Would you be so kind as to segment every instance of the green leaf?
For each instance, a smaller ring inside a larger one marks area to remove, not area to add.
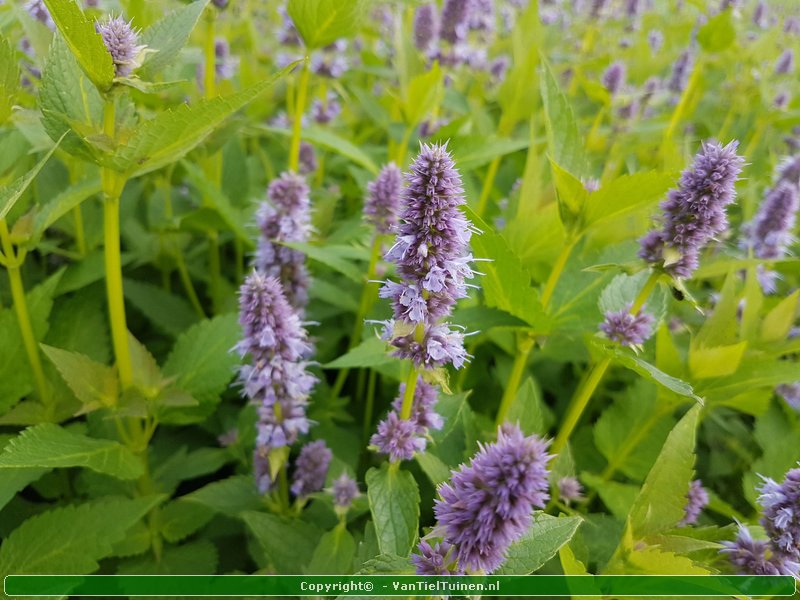
[[[344,575],[352,571],[353,558],[356,550],[355,540],[345,527],[343,522],[330,531],[325,533],[314,551],[306,572],[312,574]]]
[[[144,394],[146,398],[151,399],[157,396],[164,382],[159,368],[157,362],[144,345],[134,338],[132,334],[128,331],[128,344],[130,352],[132,367],[133,384]]]
[[[241,336],[236,314],[227,314],[203,321],[193,326],[180,336],[163,366],[163,374],[167,377],[175,377],[175,386],[189,393],[203,404],[216,404],[220,395],[227,387],[234,374],[234,368],[239,362],[239,358],[232,350]]]
[[[88,407],[111,406],[116,403],[119,391],[118,379],[115,369],[96,362],[83,354],[65,350],[41,344],[41,348],[57,369],[77,398]]]
[[[341,155],[375,175],[379,172],[379,168],[370,156],[350,140],[328,129],[311,124],[303,127],[301,134],[303,140]],[[292,132],[286,129],[268,126],[257,126],[257,130],[280,135],[287,138],[291,137]]]
[[[19,66],[15,52],[7,38],[3,37],[0,40],[0,124],[5,124],[11,116],[15,95],[19,86]]]
[[[582,226],[579,221],[589,194],[580,180],[561,166],[551,158],[550,162],[554,187],[556,191],[560,218],[566,229],[578,229]]]
[[[615,481],[604,481],[601,477],[588,473],[581,473],[581,480],[596,491],[598,495],[613,516],[622,521],[626,520],[635,501],[640,491],[636,485],[619,483]]]
[[[710,378],[731,375],[737,371],[741,363],[748,345],[746,341],[726,346],[703,347],[691,346],[689,354],[689,366],[692,377],[696,379]]]
[[[17,469],[7,469],[2,472],[2,477],[0,477],[0,512],[8,503],[19,491],[23,490],[26,486],[35,481],[49,470],[45,468],[21,468]],[[0,451],[4,448],[13,436],[2,436],[0,439]]]
[[[175,543],[181,541],[205,526],[214,515],[214,511],[204,505],[182,498],[178,498],[162,507],[159,517],[161,535],[169,542]]]
[[[552,415],[543,400],[541,391],[532,378],[528,377],[519,388],[509,411],[507,420],[512,423],[517,422],[524,433],[531,434],[546,435],[552,420]]]
[[[24,175],[17,179],[9,185],[0,187],[0,220],[5,219],[9,212],[14,206],[19,199],[47,162],[61,142],[60,138],[55,144],[37,164]]]
[[[437,456],[432,451],[415,454],[415,460],[423,471],[428,477],[433,485],[436,486],[450,479],[451,473],[450,468]]]
[[[98,569],[98,561],[110,555],[114,544],[125,538],[125,533],[155,506],[162,498],[150,496],[134,499],[116,498],[112,497],[99,501],[53,509],[30,518],[17,527],[4,541],[0,550],[0,576],[19,573],[30,574],[58,573],[63,574],[88,574]]]
[[[472,136],[459,138],[453,146],[453,152],[454,158],[460,172],[467,173],[489,163],[496,158],[522,150],[529,146],[530,140],[526,138],[508,138],[492,136],[476,136]]]
[[[603,223],[641,209],[649,207],[659,201],[671,187],[675,185],[676,175],[672,173],[662,173],[655,170],[621,176],[608,183],[601,186],[599,190],[588,195],[585,205],[583,223],[586,228]]]
[[[125,298],[130,304],[141,312],[159,330],[171,336],[176,337],[198,321],[197,314],[183,298],[165,291],[162,287],[146,282],[125,278],[123,287]]]
[[[54,21],[65,41],[81,68],[98,89],[103,92],[107,91],[112,85],[115,74],[115,70],[111,55],[104,43],[100,34],[96,31],[93,23],[86,18],[76,0],[44,0]]]
[[[237,475],[218,481],[213,482],[183,497],[187,501],[196,502],[224,515],[237,516],[243,512],[257,510],[261,505],[261,499],[252,476]]]
[[[419,492],[416,481],[410,473],[384,463],[380,468],[371,468],[366,475],[367,490],[370,509],[375,527],[381,552],[385,554],[394,554],[404,557],[408,556],[418,535],[419,519]]]
[[[197,146],[229,117],[257,98],[286,73],[290,66],[277,74],[246,89],[227,97],[217,97],[191,104],[183,104],[177,108],[159,113],[155,118],[146,121],[134,131],[129,140],[118,148],[114,154],[102,159],[104,165],[122,173],[131,178],[145,174],[177,161]]]
[[[736,39],[736,32],[732,18],[733,10],[724,10],[710,19],[697,33],[697,40],[705,51],[712,52],[720,52],[730,47]]]
[[[485,332],[494,328],[524,328],[528,324],[516,317],[502,310],[481,306],[472,306],[474,307],[456,308],[452,316],[452,322],[467,327],[471,331]]]
[[[351,255],[353,249],[348,246],[339,246],[328,244],[324,245],[316,245],[308,243],[287,243],[282,244],[285,246],[300,251],[309,258],[318,262],[344,275],[356,283],[364,283],[364,275],[362,271],[347,258]]]
[[[141,460],[124,446],[112,440],[98,439],[75,433],[53,424],[45,423],[26,429],[17,437],[11,440],[0,455],[0,471],[23,468],[52,468],[85,467],[100,473],[111,475],[120,479],[134,479],[142,475],[143,470]]]
[[[529,529],[522,537],[511,545],[506,554],[506,560],[496,574],[501,575],[524,575],[532,573],[539,569],[558,552],[561,547],[570,541],[582,522],[581,517],[553,517],[542,512],[537,512]]]
[[[414,570],[408,558],[390,554],[380,554],[365,562],[357,574],[413,574]]]
[[[586,158],[573,111],[567,98],[561,90],[550,66],[542,60],[541,79],[541,94],[545,111],[545,120],[549,152],[557,164],[577,178],[586,176]]]
[[[683,517],[688,489],[694,473],[696,431],[700,413],[700,406],[694,405],[684,416],[671,431],[654,465],[646,479],[630,513],[629,522],[633,536],[637,539],[675,527]]]
[[[200,575],[217,572],[218,563],[218,552],[216,546],[209,540],[201,539],[176,547],[166,546],[158,561],[154,560],[151,556],[139,557],[121,564],[117,571],[118,575]]]
[[[151,79],[159,72],[171,64],[175,60],[186,43],[200,16],[208,3],[208,0],[197,0],[169,14],[145,30],[140,37],[140,43],[155,52],[148,54],[142,66],[137,70],[137,74],[144,79]]]
[[[443,95],[443,88],[442,73],[438,61],[435,61],[431,68],[413,77],[405,87],[402,105],[403,116],[407,127],[414,127],[431,114],[440,103]],[[463,169],[463,165],[459,162],[459,167]]]
[[[562,546],[559,550],[559,557],[562,569],[565,575],[590,575],[587,570],[584,564],[579,560],[575,556],[569,545]],[[597,594],[593,596],[581,595],[581,598],[588,600],[601,600],[602,595],[598,587]],[[585,589],[584,585],[580,586]]]
[[[345,354],[330,362],[321,366],[327,369],[345,369],[377,366],[398,361],[390,355],[387,343],[377,337],[370,337],[360,344]]]
[[[242,514],[243,519],[258,541],[271,562],[280,573],[303,573],[311,558],[323,533],[316,527],[303,521],[267,513],[249,511]]]
[[[541,22],[539,15],[538,2],[530,2],[524,12],[516,16],[513,30],[511,35],[513,59],[509,70],[498,91],[497,98],[502,110],[501,119],[497,129],[502,133],[509,131],[518,122],[537,112],[538,102],[536,68],[539,62]]]
[[[785,340],[789,333],[795,320],[798,310],[798,298],[800,298],[800,290],[796,290],[776,305],[765,317],[761,325],[760,336],[760,340],[766,342],[772,342]]]
[[[287,4],[287,11],[304,42],[306,47],[310,50],[321,48],[339,39],[351,37],[357,32],[369,3],[365,0],[290,0]]]
[[[48,228],[87,199],[101,192],[102,186],[99,178],[95,177],[83,180],[70,186],[42,207],[35,215],[33,231],[31,237],[32,245],[36,245]]]

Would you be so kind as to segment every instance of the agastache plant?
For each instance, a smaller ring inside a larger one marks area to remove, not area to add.
[[[96,22],[96,28],[112,57],[116,77],[127,77],[142,64],[143,57],[146,46],[138,44],[138,31],[132,27],[131,22],[126,21],[120,16],[110,18],[103,22]]]
[[[690,488],[687,494],[687,503],[685,507],[685,514],[683,518],[679,523],[679,526],[684,526],[696,524],[700,514],[705,506],[709,503],[709,496],[707,491],[703,486],[701,480],[693,480],[690,485]]]

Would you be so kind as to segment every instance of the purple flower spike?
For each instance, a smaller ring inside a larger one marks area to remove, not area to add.
[[[783,384],[776,387],[775,391],[779,395],[796,411],[800,412],[800,382],[796,382],[791,384]]]
[[[421,5],[416,10],[414,18],[414,38],[415,46],[421,51],[426,52],[432,49],[438,39],[440,26],[437,8],[435,4],[430,3]]]
[[[370,438],[370,444],[381,454],[388,455],[391,462],[396,462],[404,460],[411,460],[416,452],[421,452],[425,449],[427,440],[414,421],[401,419],[395,411],[388,412],[387,418],[379,423],[376,433]]]
[[[261,453],[258,447],[255,448],[253,456],[253,463],[254,475],[258,492],[263,495],[269,493],[273,486],[273,481],[270,474],[269,463],[268,458]]]
[[[650,314],[640,311],[634,315],[627,309],[616,312],[607,312],[604,321],[600,326],[600,330],[611,340],[626,346],[640,346],[652,335],[652,327],[655,320]]]
[[[482,571],[490,574],[502,564],[507,548],[529,528],[534,507],[544,507],[548,499],[548,462],[552,457],[546,452],[550,443],[535,436],[525,437],[517,426],[506,425],[499,429],[497,442],[482,446],[469,465],[463,465],[453,474],[450,482],[442,484],[438,489],[440,497],[436,502],[434,511],[445,540],[456,548],[459,568],[470,571]]]
[[[440,35],[442,39],[452,44],[464,41],[466,39],[469,28],[470,16],[472,6],[470,0],[445,0],[442,10]]]
[[[53,31],[56,27],[48,9],[42,0],[29,0],[24,4],[24,8],[29,15]]]
[[[792,49],[786,49],[781,55],[776,62],[775,71],[776,74],[790,74],[794,68],[794,54]]]
[[[611,95],[616,95],[624,85],[626,76],[626,69],[625,64],[621,61],[616,61],[607,68],[603,75],[602,80],[604,87],[608,90]]]
[[[659,30],[650,30],[647,37],[648,41],[651,51],[654,55],[658,53],[663,45],[664,39],[663,33]]]
[[[782,161],[778,168],[777,177],[779,182],[783,182],[795,186],[800,187],[800,154],[787,158]]]
[[[794,468],[787,473],[783,482],[779,484],[770,478],[762,478],[764,482],[760,489],[759,503],[763,508],[763,515],[761,523],[775,548],[796,562],[800,561],[800,468]]]
[[[708,493],[702,485],[702,481],[698,480],[691,481],[690,489],[687,494],[687,503],[685,507],[685,515],[678,525],[683,526],[696,524],[699,516],[703,509],[709,502],[709,498]]]
[[[743,159],[735,153],[739,142],[734,141],[725,146],[712,142],[703,144],[701,150],[696,156],[692,167],[683,172],[677,188],[669,192],[666,200],[661,203],[663,226],[661,230],[651,232],[641,240],[640,257],[649,263],[661,266],[674,277],[689,278],[698,266],[700,250],[715,237],[727,229],[728,223],[725,208],[735,200],[735,183],[741,171]]]
[[[737,567],[740,574],[759,575],[790,575],[797,578],[800,571],[800,564],[796,561],[787,556],[775,551],[767,541],[754,540],[747,526],[740,524],[736,539],[732,542],[728,541],[723,542],[724,547],[721,552],[727,554],[732,564]]]
[[[316,171],[318,164],[314,147],[309,143],[305,141],[302,141],[299,150],[299,162],[301,174],[305,175]]]
[[[304,255],[300,252],[282,245],[285,242],[307,242],[311,233],[309,189],[304,177],[290,172],[285,172],[270,184],[268,191],[269,202],[262,203],[257,213],[257,223],[261,232],[254,264],[257,270],[265,275],[278,278],[283,285],[290,303],[301,312],[307,303],[309,278]]]
[[[317,379],[307,371],[308,364],[304,359],[311,351],[306,332],[293,308],[289,305],[280,283],[277,279],[254,272],[245,281],[240,292],[240,321],[243,331],[243,338],[236,347],[243,357],[248,356],[251,360],[240,368],[239,379],[243,386],[244,394],[256,405],[258,414],[256,446],[258,454],[266,459],[271,449],[291,445],[302,434],[307,433],[310,424],[305,413],[308,398]]]
[[[672,72],[667,85],[669,90],[677,94],[682,93],[688,82],[689,76],[692,70],[693,64],[693,58],[691,52],[687,50],[677,59],[673,65]]]
[[[138,44],[138,32],[132,27],[131,23],[118,16],[110,18],[104,22],[96,22],[95,26],[97,31],[101,36],[113,60],[116,77],[127,77],[137,68],[141,66],[142,52],[146,47]]]
[[[338,478],[334,480],[332,487],[332,493],[335,507],[345,511],[350,508],[353,502],[360,494],[356,481],[346,473],[342,473]]]
[[[341,112],[342,107],[335,93],[329,92],[324,101],[318,98],[313,101],[311,109],[311,115],[313,120],[319,124],[327,124],[335,120]]]
[[[566,476],[558,480],[558,497],[568,505],[574,502],[579,502],[584,499],[583,492],[583,487],[577,478],[573,476]]]
[[[368,195],[365,201],[364,208],[365,221],[374,227],[379,234],[387,234],[393,231],[397,224],[399,207],[403,187],[402,174],[400,170],[394,163],[390,162],[382,168],[376,179],[368,184]]]
[[[295,497],[302,498],[312,493],[322,490],[332,458],[332,453],[323,440],[318,440],[304,445],[295,462],[295,469],[292,480],[291,490]]]
[[[419,554],[412,554],[411,561],[415,566],[417,575],[460,575],[465,574],[463,570],[458,568],[453,550],[453,546],[445,541],[441,541],[433,546],[426,540],[421,540],[418,546]]]
[[[217,38],[215,41],[215,74],[220,79],[227,80],[233,78],[239,63],[238,58],[230,55],[230,46],[225,38]]]
[[[415,388],[410,419],[424,434],[430,429],[439,430],[443,427],[444,422],[442,417],[435,410],[435,406],[438,399],[438,392],[437,388],[426,382],[420,377]],[[393,409],[400,415],[406,387],[404,383],[400,385],[398,396],[395,399],[392,404]]]

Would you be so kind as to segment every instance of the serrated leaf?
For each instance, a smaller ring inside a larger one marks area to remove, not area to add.
[[[656,171],[647,171],[622,176],[602,185],[599,190],[588,195],[585,203],[583,223],[586,228],[597,225],[647,207],[654,204],[661,199],[670,188],[675,185],[676,177],[674,173],[664,173]]]
[[[186,501],[197,502],[217,512],[230,516],[237,516],[243,512],[257,510],[261,504],[261,499],[258,493],[252,476],[237,475],[223,480],[213,482],[183,497]]]
[[[331,531],[324,533],[314,552],[306,572],[312,574],[344,575],[350,573],[352,569],[353,558],[356,548],[356,542],[342,522]]]
[[[3,36],[0,40],[0,124],[4,124],[10,118],[16,92],[19,86],[19,68],[16,55],[8,39]]]
[[[298,519],[292,519],[267,513],[249,511],[242,514],[243,519],[262,547],[267,556],[279,572],[301,574],[311,558],[322,536],[322,531],[310,524]]]
[[[25,429],[18,437],[11,440],[0,455],[0,471],[22,468],[54,468],[83,467],[122,479],[133,479],[142,475],[143,467],[140,459],[124,446],[112,440],[98,439],[75,433],[53,424],[45,423]]]
[[[132,178],[145,174],[177,161],[198,145],[230,116],[257,98],[287,72],[288,67],[279,73],[244,90],[227,97],[218,97],[200,101],[192,105],[183,104],[177,108],[159,113],[155,118],[146,121],[135,130],[127,142],[119,147],[114,154],[102,158],[103,164]]]
[[[345,354],[330,362],[321,366],[327,369],[344,369],[366,367],[373,367],[398,361],[390,355],[390,349],[386,342],[377,337],[370,337],[354,348]]]
[[[509,547],[503,564],[495,573],[499,575],[525,575],[535,572],[554,556],[562,546],[571,540],[583,520],[579,517],[553,517],[542,512],[537,512],[534,516],[533,522],[526,533]]]
[[[700,413],[700,406],[695,405],[686,413],[669,434],[659,455],[631,509],[629,519],[632,535],[637,539],[675,527],[683,517],[686,503],[686,496],[694,472],[696,432]]]
[[[163,378],[157,363],[155,359],[145,347],[128,331],[128,343],[130,351],[133,381],[134,385],[138,387],[145,395],[148,399],[154,397],[160,389],[163,382]]]
[[[567,230],[573,230],[581,227],[579,221],[589,194],[580,180],[571,173],[562,167],[554,160],[550,158],[551,171],[559,208],[559,214],[562,222]]]
[[[163,552],[158,561],[154,560],[151,556],[143,557],[138,557],[121,564],[117,571],[118,575],[202,575],[216,572],[218,563],[218,551],[215,545],[209,540],[201,539],[181,546],[164,548]]]
[[[513,423],[518,423],[523,432],[528,435],[535,434],[543,436],[548,433],[549,426],[552,421],[552,415],[548,410],[542,397],[541,391],[532,378],[528,377],[519,388],[515,398],[508,412],[507,421]]]
[[[304,42],[306,47],[311,50],[321,48],[339,39],[351,37],[358,31],[368,4],[367,0],[289,0],[286,7],[287,11]]]
[[[232,350],[240,337],[240,328],[235,314],[227,314],[203,321],[193,326],[180,336],[163,366],[162,373],[167,377],[175,377],[175,386],[189,393],[203,404],[213,404],[217,402],[220,394],[224,391],[234,375],[234,367],[239,363],[239,358]]]
[[[529,146],[530,140],[526,138],[512,138],[492,136],[474,136],[459,138],[453,146],[453,152],[454,158],[460,172],[467,173],[491,162],[495,159],[524,149]]]
[[[159,513],[160,531],[165,540],[174,543],[181,541],[206,525],[215,512],[201,504],[187,500],[183,498],[179,498],[163,506]]]
[[[177,57],[184,46],[207,4],[209,0],[197,0],[169,14],[143,31],[140,37],[140,43],[155,52],[148,54],[142,66],[137,70],[137,74],[144,79],[152,79],[155,75],[173,62]]]
[[[586,176],[586,158],[573,111],[566,96],[562,91],[550,67],[546,62],[542,60],[541,79],[541,95],[545,112],[545,120],[549,152],[557,164],[578,178]]]
[[[125,278],[123,287],[126,300],[135,308],[139,310],[158,330],[174,337],[178,336],[198,321],[197,314],[188,303],[181,297],[166,291],[161,287],[147,282]]]
[[[372,468],[366,473],[367,492],[370,508],[378,539],[379,548],[383,554],[393,554],[403,557],[408,556],[418,535],[419,519],[419,492],[416,481],[411,473],[395,468],[391,468],[385,463],[379,468]]]
[[[288,242],[281,245],[300,251],[311,259],[317,261],[326,266],[344,275],[356,283],[364,283],[364,275],[362,271],[347,258],[352,249],[346,246],[324,245],[325,246],[306,243],[301,243],[297,242],[291,243]]]
[[[710,347],[698,347],[694,346],[690,348],[688,363],[692,377],[698,379],[726,376],[735,373],[739,368],[748,345],[745,340],[736,344]]]
[[[415,454],[415,460],[434,486],[435,486],[450,479],[451,473],[450,468],[437,456],[432,451]]]
[[[37,244],[48,228],[88,198],[100,193],[102,189],[100,178],[94,177],[72,184],[65,190],[42,207],[35,215],[33,231],[31,238],[32,245]]]
[[[87,574],[97,570],[99,561],[112,553],[113,545],[123,539],[127,530],[139,521],[162,498],[153,496],[134,499],[111,498],[89,503],[53,509],[28,519],[14,530],[4,541],[0,550],[0,576],[17,573],[32,574],[59,573],[64,574]]]
[[[20,177],[10,184],[5,186],[0,187],[0,220],[5,219],[7,215],[50,158],[62,140],[60,138],[54,145],[37,164],[24,175]]]
[[[64,350],[43,344],[41,344],[41,349],[55,366],[77,398],[87,406],[111,406],[115,404],[118,398],[119,388],[117,375],[115,369],[99,363],[80,353]]]
[[[76,0],[44,0],[53,20],[61,33],[67,45],[82,69],[99,90],[105,92],[112,86],[115,70],[111,55],[92,22],[87,19]]]
[[[357,573],[363,575],[376,574],[412,574],[414,570],[408,558],[405,558],[389,554],[380,554],[366,561]]]
[[[795,320],[798,310],[798,298],[800,298],[800,290],[795,290],[794,292],[779,302],[764,318],[761,324],[760,335],[760,341],[769,342],[781,341],[787,338]]]

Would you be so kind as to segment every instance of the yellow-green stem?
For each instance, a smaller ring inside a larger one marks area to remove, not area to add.
[[[611,358],[605,358],[591,368],[572,399],[561,427],[553,444],[553,451],[557,453],[564,447],[608,368],[611,362]],[[653,271],[640,292],[629,310],[630,314],[635,314],[639,312],[649,297],[656,285],[660,276],[659,271]]]
[[[514,361],[509,379],[504,391],[496,418],[496,425],[502,425],[505,421],[515,398],[531,351],[534,345],[534,339],[529,333],[523,333],[517,343],[517,352]]]
[[[75,240],[78,252],[81,256],[85,256],[87,252],[87,248],[82,213],[80,204],[72,209],[75,231]]]
[[[574,247],[577,241],[577,237],[568,237],[562,249],[553,266],[542,293],[541,300],[543,308],[547,309],[559,279],[562,273]]]
[[[301,138],[302,124],[302,119],[305,108],[310,75],[310,70],[308,64],[308,57],[303,63],[301,68],[299,88],[297,92],[297,98],[292,126],[293,126],[288,165],[290,171],[298,172],[299,163],[299,154]]]
[[[207,11],[205,19],[204,46],[204,60],[205,64],[203,84],[204,86],[204,94],[206,98],[213,98],[216,94],[215,68],[216,64],[215,41],[215,19],[214,8],[210,6]]]
[[[418,378],[418,372],[417,368],[411,365],[406,381],[405,391],[401,408],[400,418],[404,420],[410,418],[413,406],[413,400],[416,389]]]
[[[101,174],[104,196],[104,250],[107,297],[113,346],[122,390],[129,388],[132,383],[132,366],[128,342],[128,335],[124,303],[120,246],[119,202],[125,180],[120,174],[108,168],[103,168]],[[107,98],[104,108],[104,134],[112,140],[115,138],[115,102],[113,96]]]
[[[407,126],[404,132],[403,137],[397,149],[397,153],[395,161],[398,167],[402,168],[404,167],[406,154],[412,133],[413,133],[413,129],[411,126]]]
[[[0,219],[0,242],[2,242],[2,250],[5,257],[14,308],[23,343],[34,378],[34,382],[40,399],[44,405],[49,406],[51,399],[36,340],[29,315],[20,268],[20,261],[14,251],[5,219]]]
[[[477,214],[482,217],[486,210],[489,196],[493,187],[497,172],[501,161],[501,157],[496,157],[490,164],[487,170],[477,208]]]
[[[177,268],[182,284],[197,315],[202,319],[207,318],[195,290],[181,251],[176,249],[174,254]]]
[[[364,418],[363,435],[364,440],[368,440],[371,431],[374,408],[374,402],[376,386],[376,373],[374,370],[370,370],[368,379]]]

